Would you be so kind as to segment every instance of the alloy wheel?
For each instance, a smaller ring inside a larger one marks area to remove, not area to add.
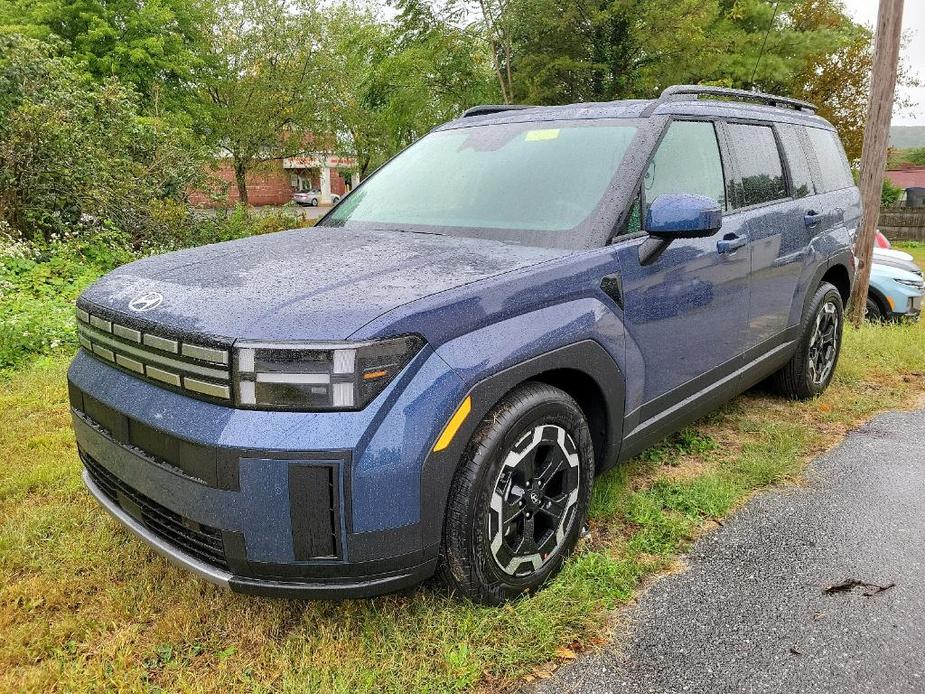
[[[561,545],[573,522],[580,484],[579,454],[572,438],[561,426],[545,424],[528,431],[508,452],[503,462],[491,494],[488,522],[491,553],[499,568],[508,575],[519,577],[528,576],[542,567]]]
[[[808,365],[812,382],[817,385],[822,384],[829,376],[834,368],[837,352],[839,333],[839,313],[834,301],[828,300],[821,308],[817,314],[813,336],[810,343]]]

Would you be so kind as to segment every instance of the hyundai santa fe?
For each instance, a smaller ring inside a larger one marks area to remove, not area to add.
[[[775,96],[717,88],[675,86],[656,99],[548,107],[481,106],[436,129],[380,168],[314,226],[146,258],[113,271],[86,290],[76,303],[80,348],[68,372],[70,401],[86,487],[115,518],[168,559],[213,582],[243,593],[307,598],[371,596],[409,586],[437,574],[459,595],[494,605],[536,589],[559,570],[585,525],[593,478],[758,382],[768,379],[787,398],[811,398],[827,388],[839,357],[843,317],[856,266],[851,248],[862,211],[837,133],[809,104]]]

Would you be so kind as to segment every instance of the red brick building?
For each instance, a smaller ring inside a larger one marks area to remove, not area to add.
[[[334,155],[308,154],[303,156],[265,162],[248,172],[246,181],[249,204],[253,206],[280,205],[290,202],[294,192],[313,189],[321,191],[321,204],[330,204],[331,195],[343,196],[358,181],[355,158]],[[231,158],[221,158],[215,160],[207,172],[211,180],[204,188],[191,191],[189,196],[191,204],[201,207],[221,207],[235,204],[239,197]]]

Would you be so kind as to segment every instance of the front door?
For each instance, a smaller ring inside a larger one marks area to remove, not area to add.
[[[639,247],[647,238],[628,229],[630,239],[614,241],[624,290],[624,319],[626,334],[627,401],[626,406],[628,431],[644,429],[703,390],[730,369],[747,344],[746,329],[749,304],[750,251],[742,224],[724,218],[723,228],[709,238],[675,240],[654,263],[643,266],[639,259]],[[639,204],[642,213],[630,217],[644,220],[646,204],[663,193],[693,193],[712,197],[727,211],[727,185],[715,127],[711,121],[672,121],[644,176]],[[720,252],[719,240],[741,239],[740,247]]]

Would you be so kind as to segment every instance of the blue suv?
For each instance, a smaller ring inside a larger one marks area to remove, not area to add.
[[[70,401],[86,487],[112,515],[167,558],[208,580],[242,593],[296,597],[369,596],[410,586],[437,573],[460,595],[494,605],[535,589],[557,572],[583,530],[593,478],[765,378],[787,397],[808,399],[826,389],[838,361],[843,315],[855,270],[852,245],[862,208],[836,131],[808,104],[780,97],[718,88],[677,86],[657,98],[553,107],[479,106],[438,128],[383,166],[313,227],[234,241],[139,260],[110,273],[84,292],[76,306],[81,347],[69,370]]]

